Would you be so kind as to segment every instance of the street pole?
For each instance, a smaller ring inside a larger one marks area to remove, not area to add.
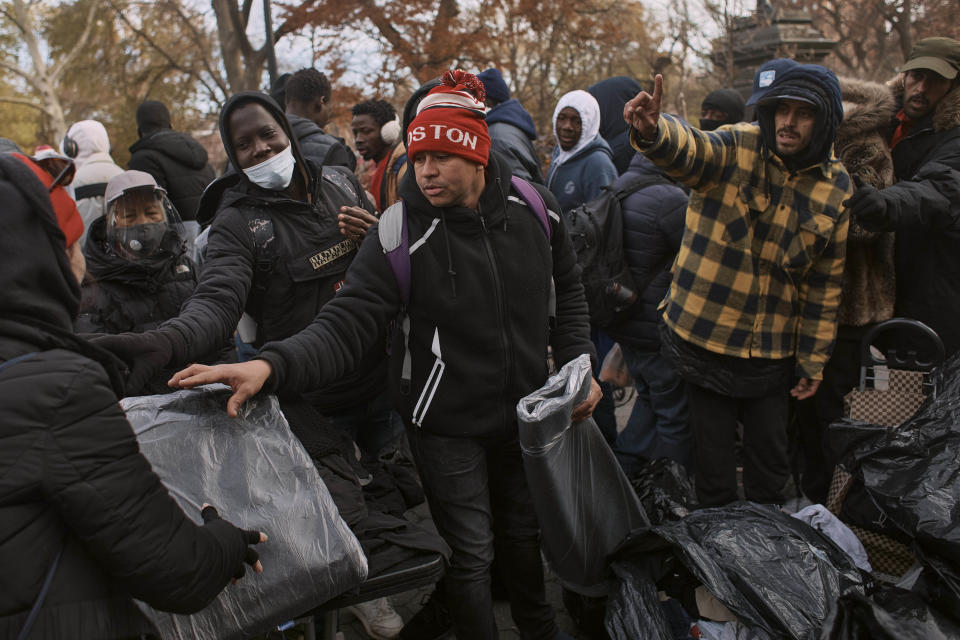
[[[271,0],[263,0],[264,20],[266,36],[265,44],[267,55],[267,61],[269,80],[269,86],[272,88],[277,78],[277,66],[274,45],[271,6]]]

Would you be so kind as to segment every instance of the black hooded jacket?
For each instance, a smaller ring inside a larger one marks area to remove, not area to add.
[[[344,166],[352,171],[356,170],[357,163],[355,154],[347,148],[343,140],[326,133],[314,121],[292,114],[285,114],[297,139],[304,157],[312,161],[319,166],[332,165]]]
[[[245,310],[258,322],[257,345],[291,336],[308,325],[324,305],[331,301],[343,284],[347,269],[357,253],[356,243],[340,234],[337,215],[341,206],[354,205],[373,211],[354,175],[344,167],[321,168],[305,160],[284,113],[270,97],[258,92],[244,92],[231,97],[220,114],[220,131],[231,164],[240,166],[226,125],[233,110],[251,101],[261,104],[275,118],[289,138],[298,168],[306,168],[312,204],[291,199],[282,191],[264,189],[251,182],[242,171],[233,179],[237,182],[222,193],[219,208],[211,224],[201,277],[193,295],[184,303],[180,315],[161,326],[162,331],[176,333],[185,348],[174,354],[171,365],[186,364],[213,350],[231,336]],[[380,328],[384,338],[370,349],[357,368],[341,371],[342,377],[306,395],[321,413],[339,411],[368,402],[385,388],[385,326]]]
[[[162,260],[140,263],[122,257],[113,250],[106,238],[106,217],[99,217],[91,226],[84,249],[88,274],[83,283],[80,312],[75,326],[78,333],[102,333],[141,332],[156,328],[164,321],[177,315],[183,303],[191,294],[196,284],[196,275],[192,261],[186,255],[181,242],[174,253],[167,254]]]
[[[205,149],[193,138],[187,134],[169,129],[161,129],[143,137],[130,147],[131,156],[128,168],[146,172],[153,176],[159,185],[167,191],[168,196],[183,220],[194,220],[202,192],[215,176],[214,170],[208,163],[208,155]]]
[[[401,181],[400,194],[407,208],[407,224],[411,247],[424,240],[411,255],[411,297],[407,308],[412,376],[408,390],[400,381],[404,353],[402,332],[395,333],[390,362],[390,386],[393,405],[408,423],[415,422],[429,432],[451,436],[482,436],[515,433],[517,428],[516,405],[521,398],[540,387],[547,380],[547,345],[551,344],[558,367],[582,353],[595,354],[589,338],[588,314],[575,255],[562,219],[554,213],[550,243],[540,222],[511,188],[509,167],[499,155],[491,153],[486,184],[476,211],[458,207],[438,209],[429,204],[410,174]],[[323,385],[355,367],[362,354],[379,342],[382,329],[397,316],[401,303],[397,280],[384,255],[377,225],[370,229],[347,275],[347,285],[304,331],[286,340],[265,345],[259,356],[271,363],[274,372],[269,383],[275,387],[307,389]],[[556,326],[549,330],[548,315],[551,276],[556,286]],[[551,211],[559,210],[555,199],[545,188],[535,185]]]
[[[119,379],[112,356],[72,334],[72,323],[81,296],[65,253],[65,243],[45,189],[28,168],[15,159],[0,154],[0,197],[4,203],[4,233],[0,235],[0,365],[11,362],[0,371],[0,559],[4,574],[0,598],[0,638],[16,638],[58,553],[60,557],[45,601],[31,633],[30,638],[124,638],[153,633],[153,628],[132,600],[133,596],[161,609],[182,612],[198,611],[214,598],[241,566],[246,547],[238,530],[223,521],[198,528],[175,503],[138,449],[133,432],[117,402]]]

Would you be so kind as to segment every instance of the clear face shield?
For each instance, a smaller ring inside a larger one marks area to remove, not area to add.
[[[148,186],[129,189],[106,205],[106,235],[108,241],[118,255],[135,262],[153,258],[164,258],[181,253],[183,249],[185,234],[181,219],[164,191],[158,188]]]

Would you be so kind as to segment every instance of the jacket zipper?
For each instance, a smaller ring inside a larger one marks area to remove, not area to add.
[[[504,368],[505,372],[501,393],[501,397],[505,394],[508,383],[512,376],[512,365],[511,367],[509,336],[506,330],[505,314],[503,306],[503,299],[502,284],[499,272],[494,256],[485,217],[478,203],[478,212],[483,234],[483,245],[494,277],[494,290],[498,323],[503,351]],[[502,414],[502,423],[505,428],[507,423],[506,416]],[[503,410],[503,403],[501,403],[501,413]]]

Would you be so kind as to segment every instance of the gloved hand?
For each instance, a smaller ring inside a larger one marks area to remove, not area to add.
[[[854,194],[847,200],[843,204],[850,209],[851,218],[862,227],[869,231],[880,231],[889,230],[890,225],[894,222],[888,212],[887,202],[880,191],[871,185],[863,184],[859,178],[854,178],[857,188]]]
[[[124,384],[124,396],[135,395],[143,389],[149,381],[172,361],[175,351],[174,338],[166,331],[155,330],[142,333],[123,333],[114,335],[100,334],[88,340],[95,345],[111,352],[125,363],[129,369]]]
[[[221,527],[226,525],[240,534],[244,545],[252,545],[267,541],[267,535],[259,531],[242,530],[223,520],[219,515],[215,507],[206,503],[201,510],[201,516],[204,522],[204,526]],[[261,573],[263,569],[259,559],[259,555],[252,547],[247,546],[243,560],[233,577],[234,582],[242,578],[246,570],[243,563],[250,565],[256,573]]]

